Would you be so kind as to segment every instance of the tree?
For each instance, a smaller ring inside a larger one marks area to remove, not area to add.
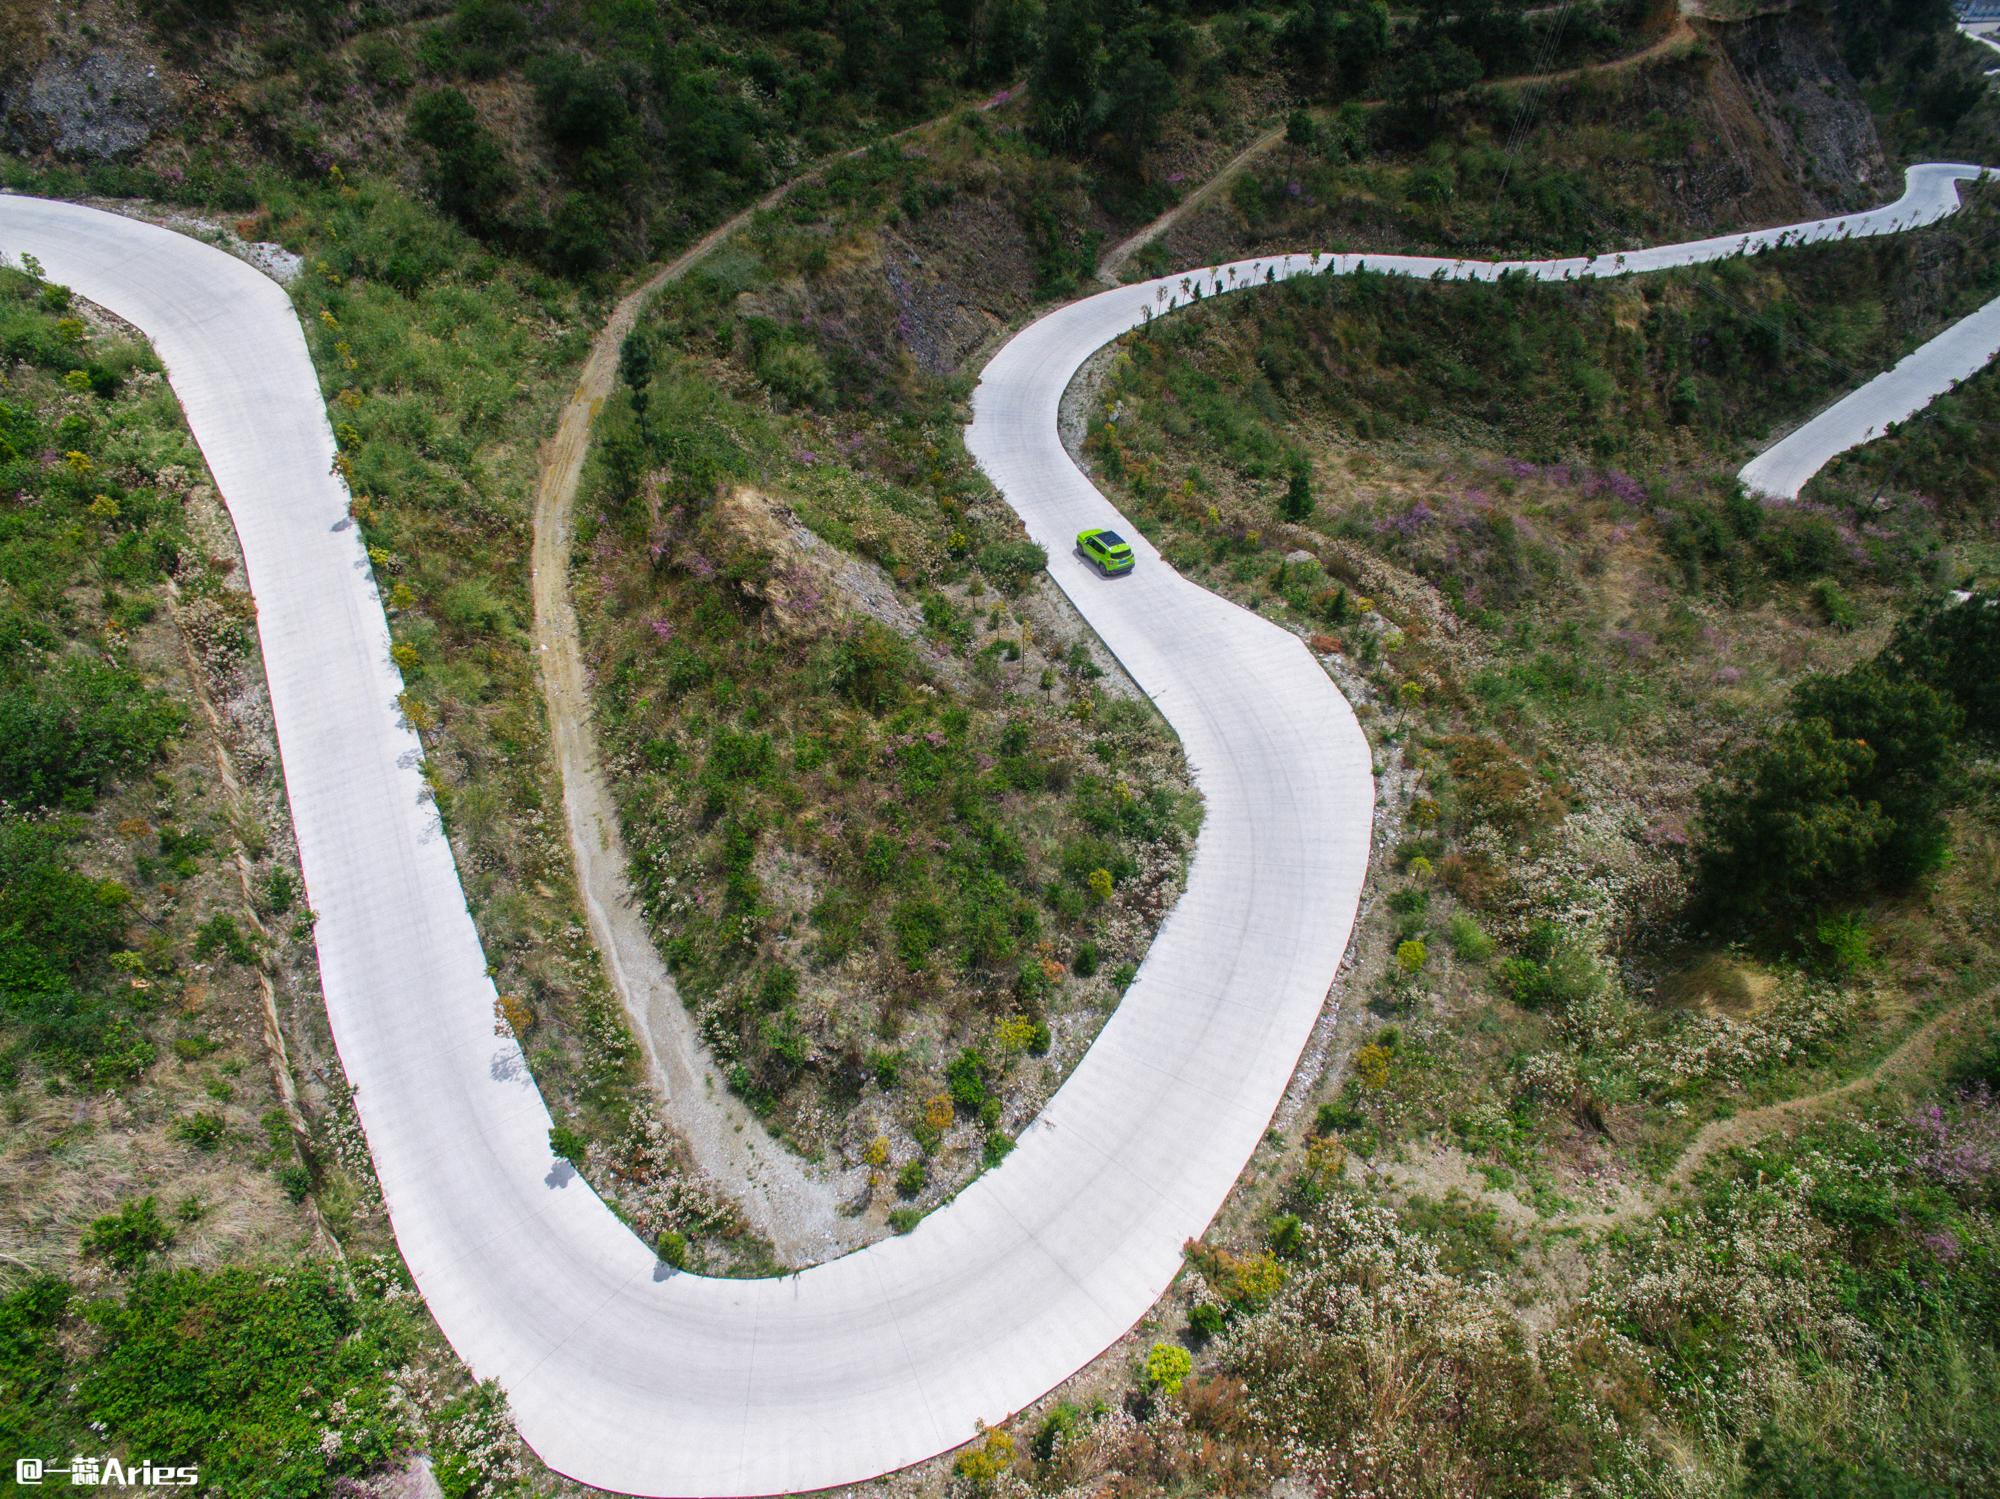
[[[1127,155],[1134,160],[1157,139],[1161,125],[1178,98],[1173,72],[1153,53],[1145,38],[1135,30],[1122,34],[1117,49],[1120,59],[1112,71],[1106,90],[1106,107],[1110,122]]]
[[[1382,0],[1303,0],[1286,20],[1280,44],[1306,90],[1317,96],[1348,97],[1360,89],[1388,50],[1389,12]]]
[[[1095,120],[1095,98],[1107,59],[1104,30],[1098,18],[1096,0],[1055,0],[1046,16],[1041,55],[1031,79],[1030,96],[1038,134],[1059,150],[1075,150],[1085,139]]]
[[[977,9],[972,23],[970,72],[974,82],[998,84],[1015,81],[1027,60],[1034,55],[1037,8],[1033,0],[986,0]]]
[[[1317,503],[1311,488],[1310,464],[1302,459],[1294,462],[1290,470],[1286,490],[1281,503],[1281,514],[1284,519],[1295,523],[1305,521],[1313,512]]]
[[[1426,140],[1436,132],[1446,109],[1482,76],[1483,69],[1477,57],[1448,38],[1439,35],[1427,45],[1410,45],[1392,69],[1388,89],[1392,108],[1404,129]]]
[[[1874,773],[1877,755],[1864,742],[1839,735],[1824,718],[1814,718],[1783,724],[1766,743],[1742,752],[1703,794],[1700,821],[1699,885],[1709,912],[1737,926],[1774,918],[1791,926],[1827,902],[1853,896],[1867,887],[1873,859],[1892,829],[1882,809],[1854,794]]]
[[[1990,737],[2000,703],[1993,662],[2000,645],[2000,607],[1978,594],[1959,604],[1947,602],[1908,616],[1878,658],[1843,675],[1809,677],[1793,693],[1792,717],[1763,744],[1741,752],[1703,793],[1697,845],[1699,903],[1711,917],[1741,927],[1775,919],[1796,936],[1830,906],[1884,889],[1904,888],[1938,865],[1946,849],[1946,811],[1955,788],[1953,761],[1961,733]]]
[[[635,407],[643,409],[646,392],[653,378],[654,362],[648,341],[640,331],[634,329],[621,343],[619,361],[620,380],[631,394]]]
[[[1946,600],[1909,615],[1899,626],[1884,653],[1884,659],[1896,669],[1919,678],[1951,697],[1963,713],[1965,732],[1988,743],[2000,742],[2000,590],[1987,589],[1960,600]]]
[[[424,176],[425,186],[442,208],[476,233],[490,234],[502,227],[502,210],[514,187],[513,175],[497,142],[479,120],[471,101],[458,88],[446,87],[426,93],[413,102],[405,119],[409,135],[433,151],[433,166]]]
[[[1794,711],[1802,720],[1823,719],[1838,735],[1868,746],[1874,757],[1869,771],[1850,782],[1853,794],[1864,802],[1879,807],[1887,822],[1872,872],[1876,882],[1892,887],[1905,885],[1937,865],[1945,844],[1944,811],[1950,794],[1949,758],[1964,718],[1958,707],[1925,682],[1908,675],[1895,675],[1872,663],[1840,676],[1808,678],[1794,693]]]

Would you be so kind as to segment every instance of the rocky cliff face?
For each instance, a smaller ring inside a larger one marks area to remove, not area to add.
[[[15,5],[0,13],[0,147],[27,154],[50,152],[73,162],[99,162],[131,156],[173,123],[179,106],[179,90],[127,19],[107,14],[88,25],[53,18],[34,5]]]
[[[1824,20],[1796,10],[1729,22],[1696,22],[1703,46],[1687,63],[1634,73],[1621,108],[1675,122],[1690,136],[1687,150],[1662,153],[1650,192],[1680,232],[1706,232],[1865,207],[1900,191],[1900,174],[1884,150],[1863,95]]]
[[[1715,29],[1718,51],[1717,104],[1726,110],[1732,94],[1739,94],[1752,108],[1759,126],[1757,146],[1781,180],[1793,184],[1801,196],[1801,207],[1820,213],[1861,206],[1900,189],[1900,179],[1886,155],[1870,113],[1829,29],[1819,20],[1798,14],[1766,17]]]
[[[103,160],[130,154],[146,144],[171,118],[174,98],[156,65],[129,51],[94,47],[77,55],[52,50],[29,75],[17,99],[10,99],[9,122],[29,146],[45,145],[68,159]]]

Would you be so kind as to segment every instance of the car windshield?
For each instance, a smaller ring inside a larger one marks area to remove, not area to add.
[[[1123,539],[1115,532],[1106,530],[1099,533],[1098,538],[1099,543],[1109,550],[1123,549],[1126,545]]]

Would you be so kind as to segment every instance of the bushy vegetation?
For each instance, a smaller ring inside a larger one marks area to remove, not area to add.
[[[94,189],[245,213],[266,197],[265,172],[297,181],[388,159],[387,176],[428,198],[490,247],[567,277],[592,278],[684,242],[809,161],[938,113],[954,101],[1027,83],[1033,142],[1059,176],[1075,165],[1116,218],[1138,223],[1172,198],[1177,170],[1161,170],[1156,148],[1169,141],[1241,132],[1243,110],[1286,95],[1326,102],[1387,93],[1386,119],[1399,140],[1427,138],[1479,81],[1615,55],[1666,23],[1640,0],[1571,6],[1555,17],[1518,3],[1426,7],[1395,22],[1378,0],[1315,0],[1236,7],[1200,0],[1013,0],[929,6],[898,0],[860,0],[831,14],[818,6],[611,5],[592,0],[455,0],[406,14],[352,1],[310,8],[183,1],[139,8],[138,20],[169,66],[198,67],[233,107],[213,118],[192,111],[169,144],[91,169]],[[1067,209],[1040,193],[1023,206],[1022,223],[1042,254],[1068,235]],[[31,65],[42,25],[28,16],[14,67]]]
[[[1432,429],[1445,419],[1535,463],[1620,461],[1630,467],[1701,459],[1785,423],[1848,375],[1892,364],[1910,345],[1989,297],[1996,285],[1986,248],[1995,239],[1993,205],[1983,199],[1945,227],[1888,241],[1802,248],[1707,267],[1607,283],[1547,284],[1522,279],[1441,286],[1378,274],[1302,278],[1160,321],[1132,344],[1113,397],[1148,399],[1167,436],[1199,436],[1243,479],[1278,482],[1304,458],[1280,431],[1287,414],[1308,411],[1353,439],[1386,440]],[[1130,430],[1097,434],[1116,478],[1134,452]],[[1821,549],[1772,559],[1800,574],[1829,560]],[[1282,493],[1272,490],[1272,513],[1283,510]]]
[[[190,595],[218,597],[217,580],[200,559],[184,557],[187,541],[178,503],[152,483],[159,463],[156,399],[128,388],[157,367],[142,347],[92,334],[72,311],[68,291],[18,271],[0,271],[0,488],[11,496],[0,516],[0,855],[0,1020],[9,1041],[2,1066],[10,1077],[29,1056],[81,1082],[114,1083],[132,1078],[153,1060],[153,1048],[133,1012],[131,984],[111,962],[124,950],[131,895],[124,885],[80,871],[72,851],[87,829],[80,820],[110,783],[148,769],[184,723],[185,711],[136,661],[132,637],[157,609],[156,590],[172,575]],[[223,621],[223,648],[243,645],[241,618]],[[78,607],[75,594],[96,588],[99,607]]]
[[[724,289],[759,273],[739,259],[670,289],[628,349],[626,386],[602,420],[591,480],[598,515],[578,536],[587,609],[636,881],[679,982],[735,1089],[809,1148],[864,1154],[885,1107],[927,1156],[957,1115],[990,1131],[1058,1015],[1110,997],[1093,975],[1107,943],[1135,956],[1191,831],[1164,736],[1146,711],[1101,691],[1087,650],[1040,638],[1030,622],[1037,560],[958,447],[939,382],[899,359],[853,359],[847,327],[789,328],[728,310]],[[908,169],[885,158],[830,177],[831,194],[879,194]],[[780,264],[813,235],[779,224],[751,233],[751,252]],[[906,1161],[896,1182],[906,1198],[925,1189],[921,1160]],[[786,412],[738,394],[746,376],[774,391]],[[1005,1153],[973,1134],[974,1161]],[[791,372],[818,371],[808,396]],[[922,1102],[943,1097],[941,1120]]]
[[[1224,1446],[1265,1453],[1281,1467],[1323,1486],[1535,1494],[1562,1480],[1634,1490],[1710,1476],[1730,1492],[1977,1492],[2000,1474],[2000,1439],[1990,1415],[2000,1357],[1995,1338],[1994,1098],[1976,1086],[1904,1100],[1890,1093],[1859,1117],[1821,1125],[1799,1139],[1766,1138],[1707,1174],[1693,1200],[1613,1242],[1590,1272],[1569,1271],[1568,1306],[1532,1342],[1493,1278],[1519,1253],[1503,1230],[1416,1204],[1394,1212],[1352,1188],[1304,1172],[1291,1189],[1297,1247],[1280,1289],[1264,1309],[1242,1315],[1190,1385],[1184,1416],[1120,1455],[1166,1458],[1183,1423],[1224,1432]]]
[[[417,1328],[408,1311],[352,1290],[337,1265],[306,1262],[286,1266],[145,1272],[118,1294],[91,1298],[54,1279],[33,1280],[0,1300],[0,1435],[19,1450],[65,1454],[123,1450],[162,1465],[199,1464],[204,1483],[220,1493],[317,1492],[344,1475],[361,1475],[383,1466],[414,1434],[406,1402],[396,1387],[397,1370],[417,1351]]]
[[[1798,936],[1837,908],[1882,891],[1901,891],[1940,866],[1948,851],[1947,812],[1959,783],[1958,759],[1968,727],[1989,744],[1997,728],[1994,661],[2000,658],[2000,595],[1988,592],[1927,609],[1903,622],[1883,656],[1840,675],[1807,678],[1794,689],[1790,717],[1724,767],[1704,794],[1699,859],[1699,897],[1710,920],[1737,928]]]

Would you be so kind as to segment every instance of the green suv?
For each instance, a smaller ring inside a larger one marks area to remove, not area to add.
[[[1099,528],[1082,531],[1077,538],[1077,549],[1080,555],[1099,570],[1100,574],[1107,577],[1131,571],[1136,561],[1130,545],[1114,531]]]

